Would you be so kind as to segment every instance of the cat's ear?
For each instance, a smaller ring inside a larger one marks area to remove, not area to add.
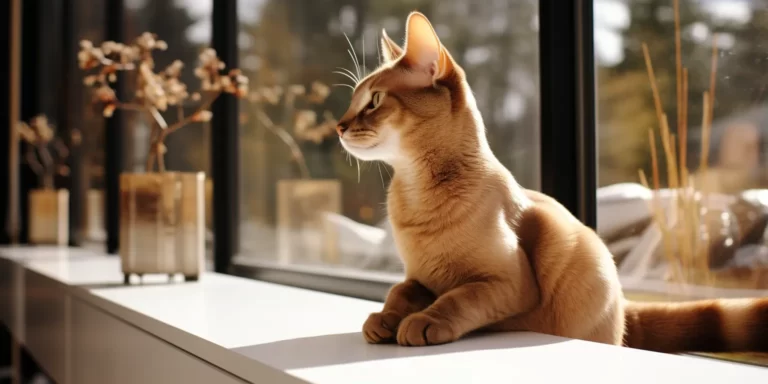
[[[406,36],[405,53],[403,58],[404,64],[415,70],[427,72],[436,80],[446,75],[452,69],[452,65],[450,57],[445,49],[442,45],[434,29],[428,19],[421,12],[412,12],[409,16],[406,25]]]
[[[380,46],[381,54],[385,63],[388,63],[400,57],[403,53],[403,49],[394,41],[389,37],[384,29],[382,29],[381,41]]]

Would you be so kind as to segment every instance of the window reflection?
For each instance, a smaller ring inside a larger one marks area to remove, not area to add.
[[[82,109],[79,120],[82,125],[78,127],[81,131],[84,168],[88,187],[85,198],[83,229],[83,242],[103,250],[103,245],[99,244],[106,240],[104,209],[104,120],[100,113],[90,106],[92,95],[86,87],[77,87],[81,100],[80,105]],[[102,2],[95,3],[84,1],[75,2],[77,8],[78,22],[76,26],[76,36],[78,40],[102,41],[105,37],[105,8]]]
[[[241,104],[242,256],[238,262],[276,262],[284,264],[309,264],[398,273],[402,270],[385,213],[386,188],[393,172],[384,163],[359,163],[344,152],[334,132],[335,121],[348,107],[350,89],[332,85],[345,82],[346,78],[334,73],[340,67],[354,70],[353,59],[365,70],[372,70],[378,63],[377,43],[383,27],[394,40],[403,41],[405,17],[415,6],[426,14],[434,24],[443,42],[466,70],[488,129],[489,142],[496,155],[527,188],[538,188],[538,128],[539,120],[537,2],[532,0],[475,2],[465,1],[421,1],[416,5],[410,1],[377,2],[297,1],[239,0],[240,31],[240,64],[251,81],[252,96]],[[352,43],[354,56],[347,52]]]
[[[599,140],[599,164],[598,219],[599,231],[613,252],[628,296],[652,299],[765,295],[768,284],[768,238],[765,233],[768,222],[768,181],[765,138],[768,120],[765,89],[768,82],[768,62],[762,40],[768,32],[768,7],[762,1],[680,1],[681,69],[682,103],[677,101],[677,76],[673,1],[629,1],[595,0],[595,43],[598,62]],[[667,115],[671,142],[668,150],[663,142],[642,43],[647,44],[663,109]],[[656,148],[659,189],[654,193],[653,148],[653,142]],[[672,153],[678,167],[668,168],[666,152]],[[643,170],[651,190],[642,185],[638,170]],[[684,112],[678,115],[678,104]]]

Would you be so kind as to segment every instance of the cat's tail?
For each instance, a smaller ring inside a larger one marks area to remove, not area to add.
[[[708,300],[674,303],[649,303],[625,302],[625,325],[624,345],[628,347],[667,353],[684,352],[768,352],[768,297],[755,299],[730,299]]]

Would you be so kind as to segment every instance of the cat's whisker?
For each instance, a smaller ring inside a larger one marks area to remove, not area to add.
[[[360,183],[361,179],[361,175],[360,164],[359,159],[356,158],[357,168],[358,184]]]
[[[388,169],[387,165],[385,163],[384,168],[385,172],[388,173],[389,178],[392,179],[392,176]]]
[[[336,83],[337,84],[332,84],[332,86],[344,86],[349,88],[353,91],[354,91],[354,87],[351,85],[350,84]]]
[[[367,69],[366,66],[366,61],[365,42],[365,32],[363,32],[361,41],[362,47],[362,59],[363,61],[362,70],[364,77],[366,74]]]
[[[381,165],[378,161],[377,164],[376,162],[377,166],[380,176],[380,177],[382,184],[383,189],[386,189],[385,183],[384,182],[383,175],[381,171]]]
[[[341,67],[337,67],[337,69],[338,69],[345,72],[346,73],[352,78],[356,85],[357,84],[360,82],[360,78],[356,77],[354,73],[348,69]]]
[[[347,50],[354,63],[356,68],[357,76],[358,78],[362,78],[360,70],[360,64],[355,51],[352,43],[348,36],[347,36],[345,32],[344,35],[346,39],[351,50]]]
[[[333,71],[333,73],[341,75],[346,77],[353,81],[353,84],[358,84],[358,81],[356,81],[356,78],[344,72],[340,71]]]
[[[348,53],[352,59],[355,66],[356,72],[356,74],[358,78],[361,77],[360,69],[359,64],[353,51],[349,50],[347,50]]]

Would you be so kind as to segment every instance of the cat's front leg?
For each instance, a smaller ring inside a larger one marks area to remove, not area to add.
[[[415,280],[409,279],[392,287],[387,297],[383,310],[377,313],[372,313],[364,324],[363,329],[363,334],[366,341],[370,343],[381,343],[394,341],[398,327],[403,319],[412,314],[420,311],[427,307],[435,301],[435,295],[420,283]]]
[[[401,321],[396,337],[398,344],[405,346],[420,346],[442,344],[452,342],[470,332],[509,317],[531,310],[539,301],[539,291],[534,289],[519,290],[512,287],[509,281],[494,281],[467,283],[451,290],[442,295],[431,305],[424,310],[409,316]]]

